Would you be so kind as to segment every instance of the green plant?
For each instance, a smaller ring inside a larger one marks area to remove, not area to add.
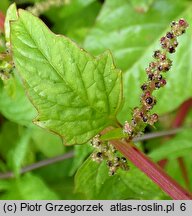
[[[15,5],[11,5],[7,13],[5,24],[5,35],[8,52],[2,55],[2,75],[3,81],[2,86],[1,101],[8,101],[2,103],[1,113],[7,118],[17,123],[13,127],[18,128],[17,124],[22,125],[18,137],[18,147],[16,146],[14,151],[17,157],[21,153],[20,160],[15,158],[10,164],[15,176],[20,177],[20,169],[29,149],[28,143],[33,142],[39,149],[41,144],[37,144],[45,132],[33,126],[31,120],[35,117],[34,123],[41,127],[59,135],[66,145],[83,144],[87,146],[74,147],[77,158],[68,175],[73,175],[77,168],[95,147],[94,153],[84,163],[77,172],[75,178],[75,192],[83,193],[85,198],[98,199],[122,199],[126,198],[145,199],[165,199],[169,197],[163,193],[161,189],[174,199],[191,199],[191,194],[177,183],[161,168],[145,154],[142,151],[145,145],[136,146],[132,143],[148,124],[153,126],[155,122],[157,128],[163,127],[164,122],[157,123],[158,115],[174,109],[180,102],[191,96],[191,90],[171,104],[165,104],[165,101],[170,100],[169,93],[165,97],[155,91],[155,97],[153,91],[165,85],[167,80],[169,88],[165,88],[165,95],[169,90],[174,91],[174,86],[169,77],[174,80],[179,73],[163,77],[162,72],[167,72],[171,67],[172,63],[166,52],[174,53],[178,43],[176,37],[183,34],[188,25],[184,19],[172,23],[171,31],[166,33],[166,36],[161,38],[162,50],[155,51],[154,56],[155,60],[151,62],[146,70],[148,77],[148,81],[141,85],[144,78],[143,68],[149,57],[143,57],[137,64],[133,65],[137,58],[143,52],[138,48],[138,54],[121,55],[115,50],[122,49],[123,40],[132,40],[133,45],[138,46],[139,42],[138,38],[134,39],[132,35],[122,31],[122,40],[117,43],[111,38],[111,48],[118,65],[125,70],[130,67],[129,72],[123,73],[115,67],[111,53],[107,51],[95,57],[78,46],[71,40],[66,37],[53,34],[40,19],[24,10],[17,10]],[[100,13],[101,18],[85,40],[83,47],[87,48],[94,54],[101,53],[100,38],[94,44],[94,36],[99,38],[96,29],[100,28],[107,34],[114,31],[109,28],[115,28],[122,23],[122,19],[108,26],[106,20],[101,20],[104,14]],[[106,2],[103,10],[105,15],[105,7],[114,11],[116,7],[125,8],[131,11],[124,0],[118,2]],[[158,148],[167,148],[159,145],[152,147],[147,144],[151,154],[158,155]],[[150,32],[143,30],[140,40],[143,47],[147,46],[143,38],[148,37]],[[128,107],[135,107],[142,89],[141,106],[129,111]],[[179,64],[182,47],[176,54],[175,65]],[[180,11],[184,8],[184,4],[178,2],[173,5]],[[28,96],[35,108],[31,104],[25,96],[23,89],[24,84]],[[111,193],[106,192],[113,184],[117,184],[117,188],[113,189]],[[6,104],[16,104],[13,112]],[[176,155],[171,157],[180,157],[180,165],[184,159],[181,154]],[[157,101],[155,113],[149,113]],[[190,187],[188,177],[184,176],[185,183]],[[85,32],[76,40],[80,42],[86,33]],[[186,19],[190,16],[188,11],[183,15]],[[58,143],[58,151],[67,151],[67,149],[60,148]],[[50,151],[43,150],[44,154],[50,155]],[[142,81],[137,82],[134,76],[139,77]],[[150,190],[155,191],[153,198],[150,194]],[[50,134],[55,143],[56,136]],[[8,159],[14,153],[8,152]],[[146,4],[146,8],[150,8],[152,4]],[[107,165],[109,168],[109,172],[112,177],[108,176]],[[92,138],[92,147],[88,146]],[[133,5],[134,11],[139,9]],[[92,159],[93,159],[100,163],[93,163]],[[187,106],[191,106],[191,99]],[[154,156],[154,161],[159,156]],[[171,19],[176,15],[170,15]],[[153,31],[149,35],[153,37]],[[19,114],[15,115],[15,109]],[[154,25],[151,29],[155,31]],[[149,18],[145,17],[144,22]],[[132,99],[127,98],[128,94]],[[156,1],[157,6],[160,1]],[[140,85],[141,89],[136,87]],[[12,97],[16,98],[15,102]]]

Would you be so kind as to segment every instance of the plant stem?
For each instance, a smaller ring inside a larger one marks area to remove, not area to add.
[[[150,159],[136,147],[131,143],[121,141],[117,140],[114,140],[110,143],[118,150],[128,159],[136,166],[142,171],[152,180],[165,192],[171,197],[175,200],[192,200],[192,195],[178,184],[176,181],[166,174],[164,170]]]
[[[52,158],[46,159],[30,165],[25,167],[20,170],[20,174],[22,174],[39,168],[52,164],[68,159],[73,157],[74,156],[74,152],[73,151],[69,151],[71,152],[68,152],[62,155],[57,156]],[[15,177],[13,172],[9,171],[11,172],[1,173],[0,174],[0,179],[4,179],[13,178]]]
[[[144,140],[148,140],[156,138],[170,136],[170,135],[174,135],[184,130],[185,129],[189,128],[188,127],[186,128],[176,128],[168,130],[154,132],[145,134],[141,136],[133,138],[133,142],[144,141]]]

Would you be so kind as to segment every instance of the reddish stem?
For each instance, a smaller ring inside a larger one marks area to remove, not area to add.
[[[117,149],[128,159],[136,166],[142,171],[152,180],[164,191],[171,197],[175,200],[192,200],[192,195],[178,184],[176,181],[166,174],[164,170],[150,159],[143,153],[132,144],[130,143],[126,143],[118,140],[114,140],[110,142]]]
[[[4,26],[5,18],[4,14],[0,11],[0,30],[4,31]]]

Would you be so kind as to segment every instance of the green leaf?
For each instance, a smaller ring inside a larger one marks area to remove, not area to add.
[[[150,153],[149,155],[153,160],[158,161],[165,158],[170,159],[174,159],[178,157],[182,157],[183,156],[190,151],[192,151],[192,144],[191,139],[192,141],[192,136],[191,129],[185,130],[179,134],[178,133],[175,137],[168,141],[163,143],[163,145],[161,145]]]
[[[10,187],[10,182],[6,181],[8,180],[2,180],[1,178],[0,183],[0,190],[1,192],[4,191],[8,190]]]
[[[74,193],[74,184],[73,179],[71,176],[70,178],[64,177],[66,178],[58,179],[53,180],[55,181],[49,182],[47,183],[54,192],[56,192],[59,197],[59,199],[64,200],[76,200],[85,199],[85,198],[82,194],[76,193]]]
[[[62,136],[67,144],[79,144],[84,143],[96,134],[108,126],[116,124],[116,114],[119,109],[121,101],[121,72],[115,68],[111,54],[108,51],[95,58],[78,47],[71,41],[64,37],[55,35],[49,31],[47,27],[37,18],[25,11],[19,9],[19,16],[18,20],[12,23],[11,30],[11,35],[14,60],[17,68],[25,82],[28,93],[39,114],[34,122],[41,127],[46,128]]]
[[[94,24],[101,7],[101,5],[98,1],[94,1],[87,5],[82,5],[85,7],[81,7],[83,6],[79,4],[80,10],[77,11],[77,7],[73,7],[74,12],[71,14],[67,16],[68,12],[66,9],[66,5],[60,9],[56,8],[55,7],[54,13],[48,13],[51,20],[55,19],[54,20],[54,24],[52,30],[57,33],[66,35],[67,36],[73,40],[79,43],[83,42],[87,34],[90,29]],[[81,19],[78,18],[81,17]]]
[[[7,42],[10,42],[10,21],[13,21],[17,19],[18,18],[17,14],[17,10],[16,5],[14,2],[12,5],[10,5],[7,11],[5,21],[5,37]]]
[[[28,152],[29,147],[30,133],[30,132],[26,130],[26,131],[23,132],[23,134],[20,138],[16,144],[15,142],[15,147],[10,151],[8,156],[9,158],[9,162],[15,175],[18,176],[19,176],[19,173],[22,166],[23,165]]]
[[[168,197],[161,191],[159,187],[152,182],[148,177],[129,162],[130,168],[129,172],[119,170],[115,176],[109,176],[107,167],[105,163],[99,164],[92,161],[89,157],[85,162],[78,171],[75,177],[75,188],[77,192],[85,194],[87,199],[146,199],[168,199]]]
[[[59,34],[63,34],[69,37],[75,41],[79,43],[82,43],[87,34],[90,29],[94,24],[97,16],[100,10],[102,4],[96,0],[73,0],[66,4],[58,8],[59,7],[53,7],[47,12],[45,14],[51,21],[53,25],[51,28],[54,32]],[[81,17],[81,19],[78,18]]]
[[[74,155],[75,153],[74,157],[71,171],[70,172],[71,177],[83,163],[86,158],[93,152],[93,148],[90,144],[89,142],[88,144],[80,145],[75,145],[74,148]]]
[[[13,75],[7,80],[4,81],[4,85],[0,88],[0,112],[8,119],[14,122],[22,125],[33,126],[32,124],[32,120],[35,116],[36,115],[36,111],[25,94],[24,89],[16,73],[15,71]]]
[[[3,171],[10,170],[14,171],[15,174],[18,175],[20,168],[34,162],[34,152],[32,152],[32,148],[30,148],[30,142],[29,137],[30,139],[30,133],[31,133],[29,129],[26,130],[26,129],[14,123],[5,121],[1,129],[0,138],[0,158],[1,156],[3,162],[5,162],[6,166],[2,166],[5,164],[0,164],[3,169]]]
[[[185,188],[186,187],[184,179],[182,174],[181,167],[180,167],[177,159],[169,159],[167,162],[166,166],[165,167],[166,172],[174,179],[182,186]],[[190,169],[188,173],[190,174],[191,170],[192,169]],[[186,189],[188,189],[187,187]]]
[[[5,199],[5,200],[9,199],[16,200],[53,200],[58,199],[58,197],[54,191],[48,187],[42,179],[37,176],[36,176],[29,173],[21,177],[21,178],[14,180],[11,181],[11,186],[1,197],[1,199]]]
[[[68,3],[62,6],[60,7],[62,8],[51,8],[51,10],[49,12],[51,16],[50,15],[50,19],[55,22],[60,18],[64,19],[69,17],[73,15],[78,13],[86,7],[95,2],[97,1],[95,0],[73,0]],[[51,17],[53,14],[51,13],[55,11],[59,12],[57,13],[55,17]]]
[[[179,149],[170,153],[173,155],[170,157],[168,157],[168,159],[167,163],[165,167],[167,173],[177,181],[180,185],[184,187],[188,190],[192,191],[192,159],[191,155],[192,149],[183,147],[183,149]],[[184,133],[179,134],[179,135],[174,138],[177,148],[180,140],[180,145],[181,147],[184,143],[184,147],[186,144],[186,139],[188,143],[190,143],[192,138],[191,131],[189,130]],[[188,115],[188,120],[192,120],[191,115]],[[186,180],[185,182],[186,177],[188,179],[188,183],[186,185]],[[181,164],[181,160],[178,160],[178,158],[182,159],[182,162]],[[178,143],[177,141],[178,138]],[[187,133],[188,131],[188,135]],[[180,154],[179,152],[180,150]]]
[[[6,172],[7,168],[7,167],[4,161],[0,160],[0,171],[2,172]]]
[[[57,163],[53,163],[43,167],[35,170],[34,172],[40,176],[46,181],[51,182],[53,182],[60,179],[62,180],[65,177],[69,177],[70,175],[71,170],[73,166],[73,158],[69,158],[67,159],[66,159]],[[63,183],[64,185],[64,182]]]
[[[14,124],[16,123],[9,122],[5,121],[7,122],[4,122],[1,128],[0,139],[0,154],[3,161],[7,161],[8,160],[8,156],[9,152],[13,149],[17,141],[19,140],[18,125]]]
[[[35,147],[47,157],[55,157],[55,156],[63,154],[65,152],[65,148],[63,144],[61,139],[53,134],[40,128],[37,128],[37,127],[32,130],[32,140],[34,141]]]

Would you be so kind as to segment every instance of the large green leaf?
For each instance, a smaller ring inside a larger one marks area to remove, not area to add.
[[[105,163],[99,164],[92,161],[89,157],[85,162],[78,171],[75,177],[76,192],[80,192],[86,195],[86,199],[167,199],[168,197],[164,195],[164,193],[160,190],[158,186],[153,183],[148,177],[134,166],[130,164],[130,171],[123,171],[119,170],[116,175],[109,177],[107,167]]]
[[[11,39],[15,64],[25,82],[28,93],[39,114],[35,121],[37,125],[55,132],[63,137],[67,144],[84,143],[107,126],[116,124],[116,114],[119,108],[121,101],[121,72],[115,68],[111,54],[108,51],[95,58],[87,53],[67,38],[55,35],[37,18],[25,11],[19,10],[19,19],[11,24]]]

